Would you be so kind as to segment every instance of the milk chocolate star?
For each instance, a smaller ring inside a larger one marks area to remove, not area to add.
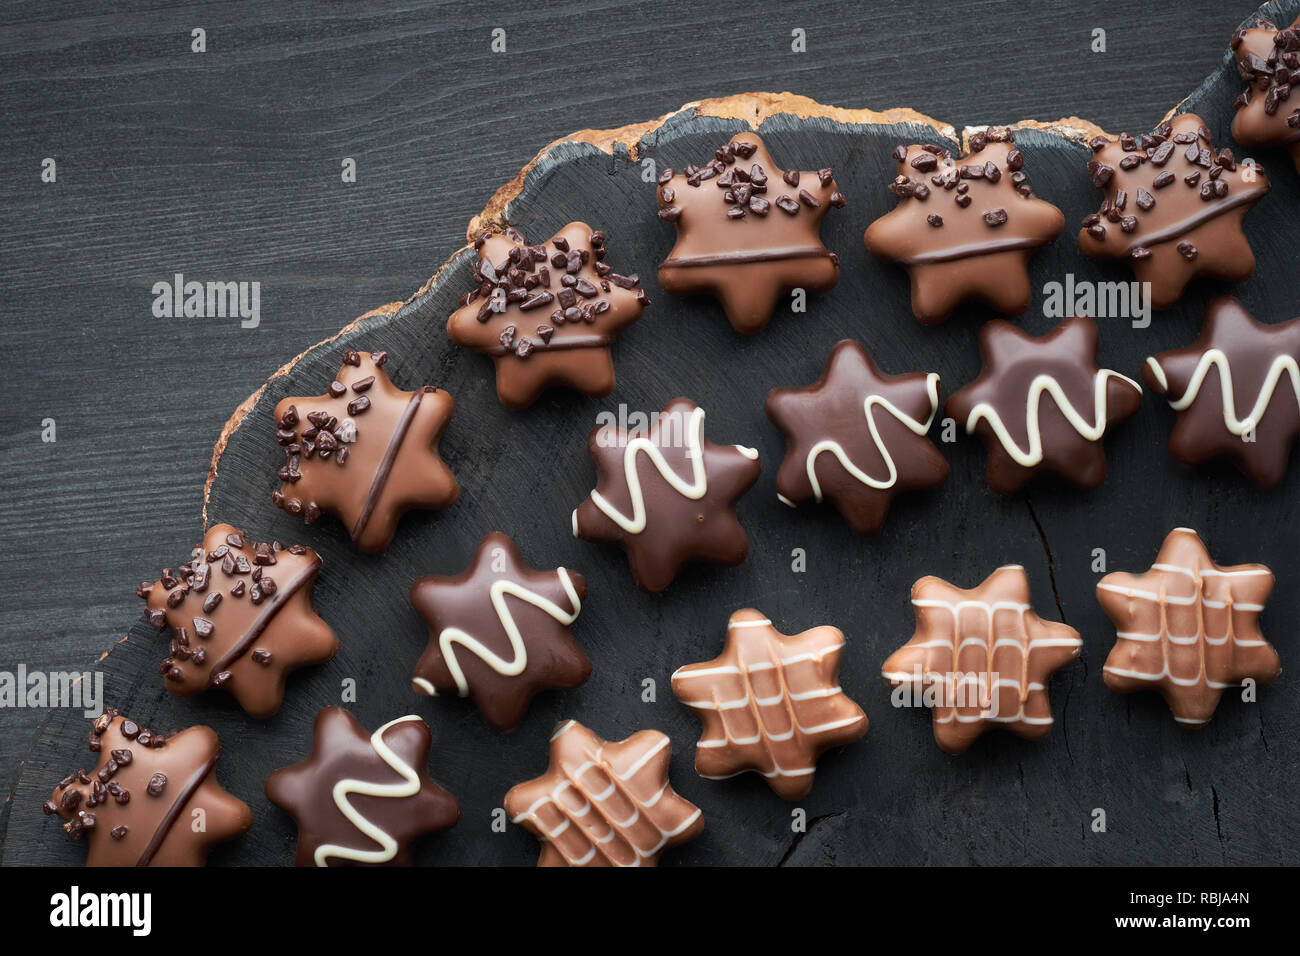
[[[1232,138],[1245,147],[1288,147],[1298,172],[1300,169],[1300,103],[1291,97],[1300,82],[1300,16],[1288,28],[1280,29],[1271,21],[1259,17],[1250,28],[1238,30],[1232,38],[1231,45],[1239,73],[1248,86],[1234,103],[1235,115],[1232,126]]]
[[[339,645],[331,629],[315,612],[311,592],[322,561],[315,552],[298,544],[285,548],[278,542],[254,543],[230,525],[218,524],[209,529],[186,563],[175,569],[165,567],[158,582],[141,582],[136,593],[147,601],[149,622],[160,631],[169,626],[173,633],[169,654],[159,667],[168,689],[175,696],[186,697],[214,687],[228,690],[251,716],[264,719],[276,713],[283,699],[286,675],[296,669],[332,659]]]
[[[325,395],[283,398],[275,408],[276,436],[287,458],[277,475],[284,484],[271,495],[274,504],[312,524],[324,511],[337,515],[347,526],[354,546],[363,553],[379,553],[391,542],[400,515],[413,508],[441,509],[452,505],[460,493],[455,477],[439,456],[436,446],[454,411],[454,401],[446,391],[427,386],[408,393],[393,385],[384,369],[389,357],[386,352],[366,353],[349,349],[344,353],[342,367]]]
[[[1104,480],[1106,469],[1102,440],[1109,424],[1131,416],[1141,404],[1141,387],[1137,382],[1113,370],[1096,366],[1097,328],[1090,318],[1071,318],[1043,337],[1034,338],[1000,319],[985,324],[979,333],[983,367],[979,377],[947,399],[946,413],[983,438],[989,452],[988,481],[994,491],[1012,494],[1042,472],[1053,472],[1081,490],[1095,488]]]
[[[888,189],[900,201],[894,210],[873,222],[863,237],[867,248],[876,258],[906,266],[911,278],[913,313],[925,325],[942,323],[963,301],[984,301],[1002,314],[1017,315],[1029,309],[1031,294],[1027,263],[1035,248],[1054,242],[1064,228],[1064,217],[1055,206],[1034,197],[1023,168],[1024,158],[1008,128],[992,128],[970,135],[967,154],[954,160],[950,150],[928,144],[897,147],[894,153],[898,173]]]
[[[42,808],[47,815],[57,814],[65,820],[64,829],[70,838],[88,840],[87,866],[203,866],[210,846],[243,834],[253,824],[250,807],[223,790],[213,770],[221,749],[215,731],[205,726],[194,726],[164,738],[109,708],[93,722],[89,741],[90,751],[99,755],[96,769],[89,774],[80,769],[60,782]]]
[[[550,764],[546,774],[515,786],[506,794],[504,806],[512,821],[525,827],[542,841],[538,866],[655,866],[663,850],[695,838],[704,828],[701,810],[677,794],[668,781],[670,742],[665,734],[646,729],[618,742],[607,742],[572,719],[559,726],[550,741]]]
[[[717,781],[750,770],[761,774],[775,793],[788,800],[799,800],[811,791],[816,760],[824,751],[862,738],[869,726],[861,709],[841,690],[838,680],[839,659],[846,641],[838,627],[818,626],[796,635],[782,635],[760,611],[744,608],[731,615],[724,653],[710,661],[681,667],[671,676],[674,695],[699,715],[704,729],[697,745],[695,765],[700,776]]]
[[[511,538],[497,531],[483,538],[469,568],[453,578],[426,576],[413,583],[409,600],[430,628],[428,646],[416,664],[412,683],[417,692],[430,695],[452,693],[472,697],[484,716],[497,729],[508,731],[518,726],[533,696],[542,689],[577,687],[590,676],[591,664],[571,635],[571,626],[578,616],[588,588],[583,576],[562,567],[545,573],[528,567]]]
[[[913,638],[885,661],[881,674],[896,688],[906,687],[913,701],[931,707],[935,740],[943,751],[960,754],[990,727],[1001,726],[1028,740],[1045,738],[1053,722],[1047,688],[1052,674],[1079,656],[1082,645],[1078,632],[1066,624],[1042,620],[1031,608],[1028,578],[1020,565],[999,567],[977,587],[966,591],[934,576],[920,578],[911,589],[917,624]]]
[[[412,863],[411,843],[418,837],[452,827],[461,816],[455,798],[431,781],[426,770],[431,741],[429,729],[418,716],[407,716],[388,722],[370,735],[351,713],[337,706],[321,709],[315,721],[313,751],[303,762],[273,772],[264,784],[267,798],[293,816],[300,830],[295,860],[297,866],[384,865],[409,867]]]
[[[475,288],[460,299],[460,307],[448,319],[447,332],[453,342],[492,357],[496,368],[498,396],[503,405],[516,409],[527,407],[550,385],[566,386],[595,397],[610,394],[616,382],[610,348],[619,332],[640,318],[649,300],[637,276],[620,275],[605,260],[608,245],[605,235],[582,222],[572,222],[547,242],[530,247],[518,229],[508,228],[503,235],[484,234],[475,243],[479,251],[473,274]]]
[[[756,133],[738,133],[703,166],[689,164],[679,173],[666,168],[658,179],[659,216],[677,226],[677,240],[667,259],[659,266],[658,279],[665,290],[676,295],[709,295],[718,300],[733,328],[749,336],[764,329],[781,297],[795,288],[819,292],[832,288],[838,280],[838,257],[823,246],[818,230],[830,207],[846,205],[829,168],[812,171],[780,170]]]
[[[1173,457],[1193,465],[1217,457],[1228,457],[1258,488],[1276,488],[1285,475],[1292,443],[1300,431],[1300,317],[1271,326],[1255,321],[1238,300],[1223,295],[1210,303],[1199,338],[1192,345],[1149,357],[1142,372],[1147,384],[1180,413],[1168,444]]]
[[[626,550],[634,577],[641,588],[653,593],[664,591],[684,564],[696,558],[728,566],[740,564],[748,553],[748,539],[735,514],[735,501],[757,481],[761,468],[757,451],[741,445],[719,446],[703,437],[704,411],[688,398],[673,399],[645,430],[606,424],[591,431],[587,446],[598,472],[597,486],[572,514],[573,535],[594,542],[617,542]]]
[[[1192,529],[1177,528],[1168,535],[1151,570],[1142,574],[1117,572],[1106,575],[1096,587],[1099,603],[1118,629],[1117,640],[1103,667],[1105,685],[1121,694],[1150,689],[1161,692],[1178,723],[1190,728],[1201,727],[1212,718],[1224,690],[1238,688],[1247,679],[1269,684],[1282,673],[1278,655],[1259,630],[1258,618],[1275,580],[1270,570],[1259,563],[1225,567],[1215,565],[1199,536]]]
[[[788,447],[777,477],[778,498],[789,506],[829,498],[857,534],[875,533],[881,527],[893,497],[901,491],[935,487],[947,480],[949,465],[926,436],[938,408],[938,373],[883,375],[860,343],[844,339],[833,348],[820,378],[809,387],[773,389],[766,398],[766,413],[784,435]]]
[[[1160,124],[1154,132],[1136,139],[1126,133],[1113,140],[1101,135],[1089,142],[1094,154],[1087,167],[1094,184],[1106,194],[1100,210],[1084,219],[1078,239],[1083,253],[1094,259],[1127,260],[1139,282],[1150,282],[1152,307],[1167,310],[1178,300],[1191,279],[1202,276],[1236,282],[1251,276],[1256,261],[1241,226],[1246,212],[1270,190],[1266,175],[1258,165],[1237,163],[1230,149],[1214,150],[1211,133],[1196,114],[1184,113]]]

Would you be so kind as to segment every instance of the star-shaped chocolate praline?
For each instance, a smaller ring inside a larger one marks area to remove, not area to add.
[[[640,587],[654,594],[665,590],[685,563],[698,558],[726,566],[737,566],[748,554],[748,539],[735,514],[735,501],[757,481],[761,468],[757,450],[739,445],[721,446],[703,437],[704,411],[688,398],[678,397],[653,417],[649,429],[631,429],[611,423],[599,426],[590,433],[587,446],[598,473],[597,486],[572,514],[573,535],[590,541],[619,543],[627,552],[634,577]]]
[[[1087,167],[1094,184],[1106,194],[1100,210],[1084,219],[1079,236],[1081,250],[1092,259],[1127,259],[1138,282],[1150,283],[1152,307],[1163,311],[1178,301],[1188,283],[1199,275],[1234,282],[1248,278],[1254,272],[1255,258],[1241,227],[1246,212],[1270,190],[1264,170],[1255,164],[1237,163],[1231,149],[1214,150],[1212,134],[1197,114],[1185,113],[1163,122],[1152,133],[1136,138],[1126,133],[1113,140],[1099,135],[1089,143],[1094,154]]]
[[[723,654],[712,660],[679,668],[672,676],[673,693],[699,716],[704,727],[696,748],[696,772],[708,779],[724,779],[746,771],[760,772],[774,792],[788,800],[800,799],[811,792],[816,761],[824,751],[860,739],[869,728],[865,714],[839,687],[839,661],[845,642],[843,632],[832,626],[815,627],[795,635],[780,634],[762,612],[744,608],[731,615]]]
[[[791,507],[806,501],[830,499],[857,534],[875,533],[883,523],[894,495],[905,490],[937,487],[949,474],[948,463],[926,436],[939,406],[939,377],[937,373],[884,375],[861,344],[845,339],[833,348],[820,378],[809,387],[772,389],[765,402],[766,413],[786,437],[787,451],[777,476],[778,498]]]
[[[832,289],[839,276],[839,258],[821,243],[819,228],[830,208],[846,205],[829,167],[814,171],[781,170],[755,132],[734,135],[704,166],[689,164],[680,172],[665,168],[658,179],[659,216],[677,226],[677,242],[657,272],[661,286],[673,295],[709,295],[718,300],[735,331],[750,335],[763,330],[781,297],[795,288],[818,292]]]
[[[1047,688],[1052,674],[1079,656],[1083,644],[1077,631],[1065,624],[1041,619],[1031,607],[1029,584],[1023,566],[1009,565],[997,569],[974,589],[963,589],[935,576],[923,577],[912,586],[912,602],[916,616],[916,631],[910,641],[887,659],[881,673],[895,688],[908,687],[912,704],[931,707],[935,740],[943,751],[960,754],[987,730],[997,725],[1033,741],[1049,734],[1053,721]]]
[[[498,396],[503,405],[516,410],[531,405],[548,386],[567,386],[595,398],[609,394],[615,386],[615,374],[610,349],[618,333],[640,318],[649,300],[637,276],[617,274],[605,260],[608,242],[604,232],[592,230],[585,222],[571,222],[548,241],[536,246],[528,245],[523,234],[511,226],[502,234],[485,234],[476,240],[478,256],[473,273],[475,288],[465,294],[446,325],[451,341],[492,357],[496,367]]]
[[[503,804],[512,821],[535,833],[542,845],[538,866],[655,866],[663,850],[694,838],[703,830],[704,822],[700,809],[676,793],[667,779],[671,752],[669,737],[655,730],[642,730],[619,742],[607,742],[573,719],[560,724],[550,740],[550,764],[545,774],[511,788]]]
[[[484,536],[468,569],[453,577],[422,576],[410,588],[410,601],[429,627],[429,644],[415,666],[412,682],[416,692],[431,695],[453,693],[472,697],[487,721],[499,730],[510,731],[519,725],[533,696],[542,689],[576,687],[588,680],[591,664],[570,633],[588,591],[584,576],[562,567],[542,572],[527,566],[512,539],[498,531]]]
[[[1199,337],[1188,347],[1163,352],[1147,359],[1142,374],[1148,385],[1180,413],[1168,443],[1172,456],[1189,465],[1219,457],[1229,458],[1258,488],[1275,488],[1284,478],[1293,441],[1300,432],[1300,317],[1270,326],[1256,321],[1239,301],[1225,295],[1210,302]]]
[[[170,626],[173,634],[168,656],[158,668],[170,693],[183,698],[216,687],[228,690],[251,717],[272,717],[283,700],[286,676],[294,669],[330,660],[339,646],[331,629],[315,612],[311,592],[322,561],[315,552],[298,544],[284,548],[279,542],[252,542],[229,524],[211,526],[187,562],[174,569],[165,567],[158,582],[141,582],[136,594],[147,601],[148,619],[158,631]]]
[[[202,866],[211,845],[234,838],[251,828],[252,816],[248,806],[221,788],[214,770],[221,749],[215,732],[207,726],[194,726],[164,738],[109,708],[93,722],[89,740],[90,751],[99,754],[97,767],[91,774],[79,769],[60,782],[43,808],[46,814],[57,814],[65,820],[64,829],[72,839],[85,838],[89,845],[87,866]]]
[[[442,509],[458,499],[459,484],[439,455],[437,445],[453,413],[454,401],[446,391],[428,385],[409,393],[394,386],[384,369],[389,357],[386,352],[366,353],[349,349],[344,352],[342,367],[325,395],[284,397],[275,407],[276,437],[287,458],[277,475],[284,484],[271,495],[274,504],[311,524],[325,511],[337,515],[347,526],[354,546],[363,553],[381,552],[391,541],[402,513],[415,508]]]
[[[1200,537],[1192,529],[1176,528],[1167,536],[1151,569],[1143,574],[1117,572],[1106,575],[1097,586],[1097,599],[1118,630],[1117,641],[1104,664],[1103,675],[1107,687],[1121,693],[1155,689],[1163,695],[1177,722],[1188,728],[1201,727],[1211,719],[1225,690],[1239,688],[1246,679],[1268,684],[1282,672],[1278,654],[1261,633],[1258,620],[1275,580],[1265,565],[1250,564],[1225,567],[1215,564]]]
[[[426,770],[432,735],[423,720],[416,716],[398,717],[369,734],[357,719],[341,707],[326,707],[316,716],[313,751],[305,761],[273,772],[264,785],[267,798],[293,816],[300,830],[294,864],[301,866],[375,865],[408,866],[412,863],[411,845],[415,838],[452,827],[461,814],[457,800],[430,779]]]
[[[964,301],[983,301],[1004,315],[1019,315],[1027,310],[1032,298],[1027,263],[1034,250],[1055,240],[1064,229],[1064,217],[1056,207],[1035,197],[1024,173],[1024,155],[1015,145],[1012,130],[994,127],[970,134],[965,155],[954,159],[950,150],[930,144],[898,146],[894,152],[898,173],[888,189],[900,201],[894,209],[871,224],[863,237],[867,248],[877,258],[905,266],[910,274],[913,313],[924,324],[940,324]]]
[[[1035,339],[1004,320],[987,322],[979,332],[983,368],[978,378],[949,397],[944,410],[970,433],[982,436],[988,449],[988,481],[993,490],[1006,494],[1014,493],[1040,473],[1053,472],[1075,487],[1086,490],[1099,486],[1105,477],[1106,465],[1102,440],[1109,425],[1135,413],[1141,402],[1141,385],[1118,372],[1096,366],[1098,328],[1089,317],[1070,318],[1045,335]]]
[[[1300,83],[1300,16],[1287,29],[1280,29],[1271,21],[1259,17],[1250,28],[1238,30],[1232,38],[1231,45],[1238,70],[1247,87],[1234,104],[1235,115],[1232,126],[1232,138],[1245,147],[1288,147],[1296,169],[1300,172],[1300,103],[1290,97]]]

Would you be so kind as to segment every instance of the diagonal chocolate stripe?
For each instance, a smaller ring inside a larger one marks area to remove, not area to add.
[[[555,338],[548,342],[542,342],[530,339],[533,349],[538,352],[562,351],[574,349],[607,347],[613,344],[615,337],[608,335],[583,335],[564,338]],[[499,346],[492,349],[486,350],[485,354],[493,356],[503,356],[515,353],[515,349]]]
[[[436,391],[434,387],[426,386],[414,392],[399,420],[374,476],[363,508],[353,528],[351,537],[354,544],[360,539],[381,495],[402,442],[418,409],[424,394]]]
[[[281,587],[265,606],[246,632],[216,663],[210,670],[209,685],[213,685],[216,676],[226,671],[230,665],[248,651],[265,630],[274,616],[312,577],[319,569],[321,561],[317,558]]]
[[[901,257],[894,261],[905,266],[950,262],[973,257],[996,254],[1008,251],[1037,248],[1045,244],[1041,239],[1010,237],[987,242],[968,244],[947,249],[920,253],[913,256]]]
[[[1181,222],[1141,236],[1126,248],[1125,253],[1131,253],[1133,249],[1166,243],[1179,238],[1194,229],[1226,213],[1239,206],[1256,202],[1268,191],[1257,188],[1238,192],[1206,206]]]
[[[210,772],[214,769],[217,755],[213,755],[186,781],[178,795],[166,812],[153,833],[149,842],[137,861],[136,867],[147,867],[166,838],[184,806],[202,784]]]
[[[835,258],[833,253],[824,248],[796,247],[798,248],[782,248],[751,252],[747,251],[725,252],[707,255],[673,258],[666,259],[659,268],[688,267],[705,267],[709,266],[765,262],[805,258]]]

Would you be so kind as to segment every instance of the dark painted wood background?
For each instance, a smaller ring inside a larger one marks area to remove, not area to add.
[[[906,312],[906,279],[861,253],[860,231],[892,203],[883,189],[892,133],[773,124],[773,145],[806,169],[833,160],[852,204],[829,218],[825,238],[846,262],[840,288],[813,300],[806,327],[787,315],[756,340],[739,340],[711,306],[670,300],[650,280],[654,309],[619,345],[620,390],[605,402],[549,398],[523,423],[495,405],[485,362],[447,350],[440,325],[456,289],[438,290],[356,341],[402,349],[393,374],[407,388],[437,374],[461,403],[446,449],[467,493],[453,512],[408,518],[388,556],[358,560],[329,522],[305,531],[264,503],[271,476],[254,420],[238,433],[214,499],[214,517],[318,547],[327,559],[317,597],[346,645],[340,659],[293,682],[284,712],[265,726],[245,719],[225,698],[172,702],[150,674],[160,646],[139,624],[134,583],[185,557],[197,537],[211,443],[233,408],[283,362],[374,306],[410,296],[463,241],[467,219],[546,142],[575,129],[645,120],[702,96],[784,88],[842,106],[910,106],[957,125],[1080,114],[1110,130],[1145,130],[1210,74],[1203,114],[1224,137],[1235,83],[1223,61],[1228,36],[1250,9],[1180,2],[1174,40],[1157,32],[1173,22],[1131,3],[1043,3],[1012,11],[987,2],[950,2],[940,23],[931,4],[775,5],[762,17],[694,4],[558,4],[516,26],[518,5],[239,4],[116,11],[56,4],[9,8],[0,34],[5,345],[16,366],[0,433],[0,669],[82,670],[131,631],[106,664],[110,700],[161,726],[210,721],[227,740],[221,778],[254,807],[258,829],[215,861],[288,863],[293,827],[260,796],[264,772],[303,755],[312,714],[351,675],[363,684],[357,712],[369,725],[414,710],[435,728],[434,775],[463,801],[463,823],[422,850],[424,862],[530,862],[531,837],[489,833],[487,817],[508,785],[542,770],[551,721],[573,713],[610,738],[650,725],[674,737],[674,784],[706,810],[706,837],[668,857],[678,863],[1296,862],[1297,697],[1289,675],[1249,706],[1229,699],[1204,733],[1181,733],[1157,696],[1116,697],[1101,686],[1099,668],[1114,634],[1092,597],[1091,548],[1106,547],[1112,568],[1144,569],[1173,524],[1198,526],[1222,563],[1262,559],[1280,575],[1264,626],[1289,666],[1296,656],[1295,474],[1280,491],[1260,497],[1229,471],[1184,472],[1162,450],[1172,416],[1152,401],[1108,442],[1112,475],[1100,492],[1080,497],[1051,484],[1009,500],[987,491],[979,443],[946,446],[955,474],[944,490],[903,502],[879,539],[854,539],[830,512],[786,512],[772,498],[780,442],[760,412],[767,387],[811,381],[837,337],[860,336],[889,370],[939,369],[946,393],[975,374],[977,310],[937,330],[919,328]],[[692,570],[659,601],[634,592],[621,554],[568,539],[567,512],[591,484],[581,440],[600,408],[653,408],[681,390],[707,406],[712,438],[758,445],[766,474],[741,508],[755,551],[741,570]],[[593,599],[578,629],[597,671],[583,690],[540,698],[520,733],[500,739],[462,702],[412,700],[404,679],[421,643],[399,582],[462,567],[478,535],[501,525],[535,564],[567,562],[593,579]],[[689,769],[697,724],[666,692],[672,667],[714,654],[731,609],[762,606],[788,631],[827,621],[849,632],[843,683],[873,720],[867,739],[827,758],[806,808],[814,824],[802,840],[789,831],[788,809],[755,777],[710,785]],[[971,584],[1008,559],[1027,564],[1038,609],[1083,631],[1085,655],[1052,685],[1058,727],[1041,745],[996,733],[956,760],[935,749],[926,715],[890,709],[878,662],[912,633],[906,586],[924,572]],[[33,803],[62,770],[86,759],[81,721],[65,712],[0,709],[0,852],[4,863],[76,863],[81,857]],[[649,276],[671,242],[627,164],[575,150],[532,182],[516,213],[542,236],[570,218],[611,221],[611,261]],[[1300,294],[1293,238],[1296,178],[1283,157],[1264,157],[1278,187],[1248,221],[1261,270],[1235,291],[1265,319],[1293,316]],[[192,278],[262,282],[262,327],[246,331],[230,318],[183,323],[152,318],[150,287],[180,271]],[[1204,285],[1146,332],[1104,329],[1102,358],[1132,375],[1146,353],[1191,340],[1214,285]],[[1028,171],[1039,192],[1064,207],[1071,226],[1098,201],[1078,172],[1083,152],[1043,139]],[[669,163],[706,155],[736,124],[674,126],[650,146]],[[1060,276],[1120,277],[1079,258],[1069,233],[1035,263],[1035,284]],[[297,393],[317,392],[337,360],[317,352],[300,366]],[[531,485],[521,470],[552,450],[560,468]],[[924,65],[941,34],[961,39],[939,69]],[[646,675],[660,680],[659,704],[640,704],[636,684]],[[808,574],[789,573],[790,548],[809,549]],[[1093,807],[1108,810],[1109,833],[1088,832]],[[207,30],[208,53],[188,52],[194,26]],[[507,54],[490,53],[490,31],[507,28]],[[58,160],[58,183],[40,183],[40,161]],[[1035,305],[1022,324],[1039,333],[1051,325]],[[793,28],[808,30],[808,53],[789,52]],[[339,182],[342,158],[357,159],[358,182]],[[1088,52],[1093,28],[1106,29],[1108,53]],[[57,443],[39,440],[45,417],[58,421]]]

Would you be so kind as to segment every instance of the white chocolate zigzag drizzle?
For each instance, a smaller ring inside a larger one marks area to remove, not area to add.
[[[1288,354],[1276,355],[1271,363],[1253,407],[1245,418],[1238,418],[1230,362],[1222,350],[1213,347],[1201,355],[1186,389],[1180,399],[1169,398],[1170,407],[1178,411],[1185,410],[1195,402],[1212,366],[1217,369],[1220,376],[1224,423],[1230,433],[1240,436],[1255,428],[1268,409],[1279,382],[1284,374],[1289,376],[1298,407],[1300,407],[1300,369],[1295,358]],[[1167,377],[1157,358],[1153,356],[1147,358],[1146,363],[1166,393],[1170,390]]]
[[[647,526],[647,508],[637,469],[637,453],[645,453],[662,478],[679,494],[691,500],[701,500],[707,493],[707,476],[704,465],[703,444],[703,423],[705,415],[703,408],[695,407],[685,428],[687,446],[686,455],[691,465],[691,478],[689,482],[682,479],[668,463],[659,447],[644,435],[638,435],[627,442],[624,454],[625,478],[632,507],[632,516],[625,515],[595,489],[590,494],[590,498],[605,515],[628,534],[641,534]],[[736,449],[752,460],[758,458],[758,452],[752,448],[736,445]],[[577,509],[572,514],[573,534],[577,536]]]
[[[1073,428],[1087,441],[1099,441],[1107,426],[1107,388],[1109,378],[1114,377],[1128,384],[1140,393],[1142,389],[1136,381],[1112,369],[1099,369],[1094,380],[1094,410],[1095,424],[1088,422],[1072,404],[1055,378],[1047,374],[1037,375],[1030,384],[1027,397],[1026,422],[1029,448],[1023,451],[1008,431],[998,412],[987,402],[978,403],[969,413],[966,424],[967,433],[973,433],[980,419],[987,420],[1006,452],[1022,467],[1031,468],[1043,461],[1044,453],[1039,416],[1039,408],[1044,391],[1050,393],[1058,408]]]
[[[517,676],[526,669],[528,658],[522,635],[506,601],[507,595],[517,598],[543,611],[564,626],[572,625],[581,611],[581,601],[566,569],[560,566],[557,573],[573,610],[568,611],[518,582],[505,578],[495,580],[490,589],[492,605],[510,642],[512,656],[509,660],[497,654],[468,632],[456,627],[445,628],[439,633],[438,644],[448,669],[461,697],[469,694],[469,685],[456,655],[455,645],[459,644],[480,658],[502,676]],[[427,679],[416,676],[412,681],[433,697],[437,689]]]
[[[362,863],[384,863],[393,859],[398,851],[398,843],[391,835],[368,820],[355,809],[348,798],[353,794],[399,799],[411,797],[419,793],[421,785],[417,771],[398,756],[382,739],[388,729],[400,723],[422,720],[419,716],[409,715],[386,723],[371,735],[370,742],[377,755],[404,780],[399,784],[381,784],[346,778],[335,783],[332,789],[332,797],[337,807],[353,826],[381,847],[377,850],[363,850],[332,844],[323,844],[316,849],[314,859],[317,866],[324,867],[330,857]]]
[[[924,422],[914,419],[881,395],[869,394],[863,404],[865,418],[874,443],[886,467],[888,475],[884,480],[874,478],[857,467],[851,460],[840,443],[830,439],[823,439],[811,448],[807,457],[806,468],[815,501],[819,503],[823,501],[822,488],[814,471],[817,457],[824,452],[830,452],[850,475],[862,484],[874,489],[886,489],[894,486],[898,478],[897,468],[888,448],[880,435],[873,413],[873,406],[882,407],[918,436],[924,436],[929,430],[937,412],[939,400],[938,391],[939,377],[937,373],[927,373],[927,387],[931,404],[930,414]]]

